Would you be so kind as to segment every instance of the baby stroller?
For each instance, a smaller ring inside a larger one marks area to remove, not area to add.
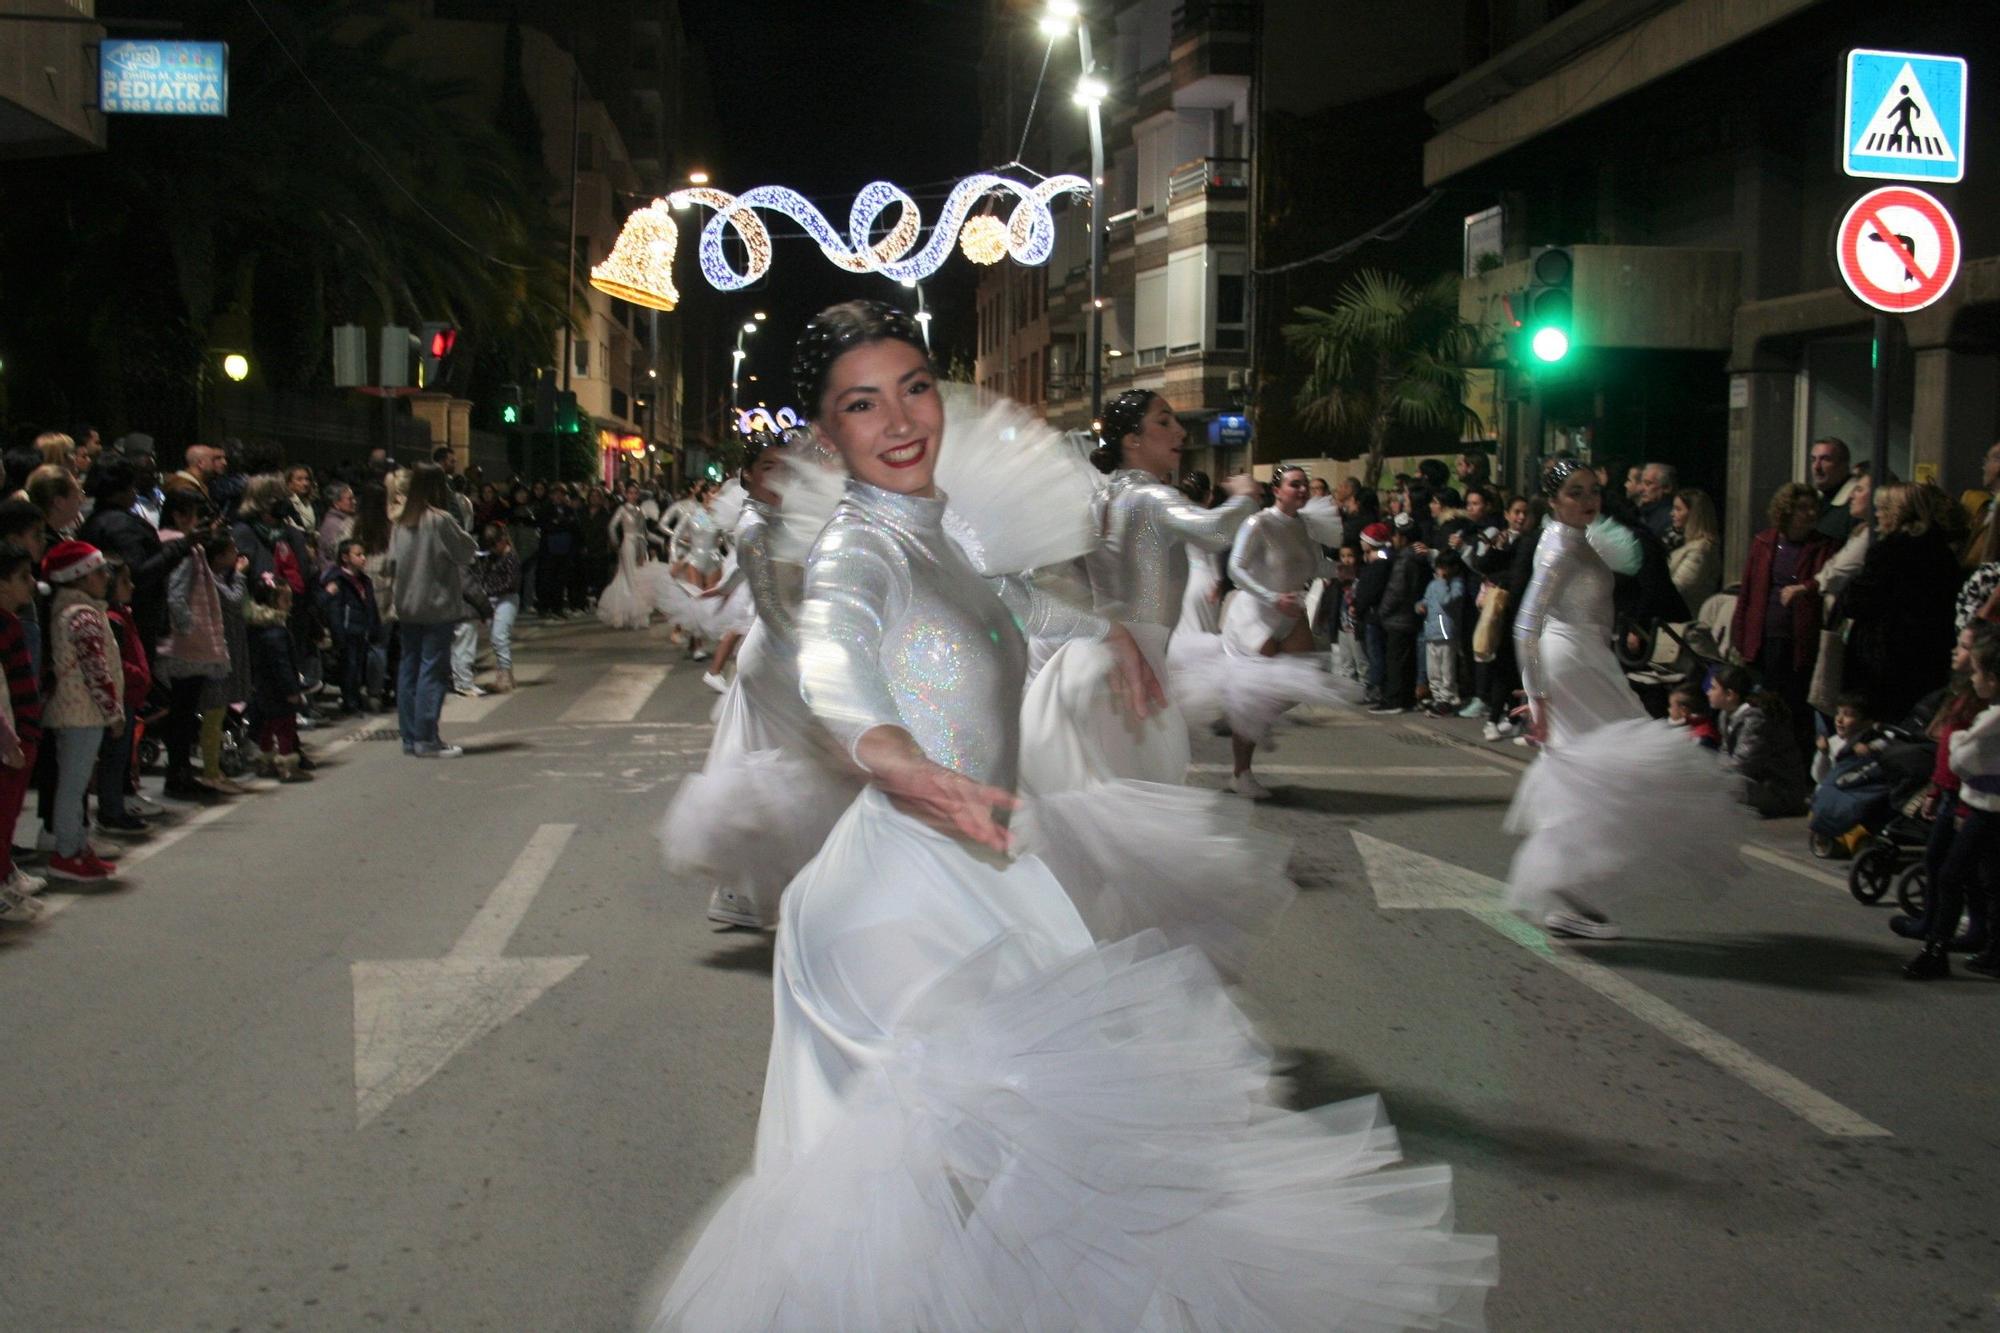
[[[1933,823],[1920,813],[1935,755],[1935,745],[1921,740],[1893,744],[1876,756],[1842,776],[1841,781],[1856,779],[1854,784],[1883,783],[1890,813],[1856,853],[1850,865],[1848,880],[1851,894],[1864,905],[1877,903],[1893,888],[1905,913],[1920,917],[1924,911],[1929,882],[1924,856]]]

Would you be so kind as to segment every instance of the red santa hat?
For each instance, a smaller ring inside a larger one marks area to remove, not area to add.
[[[1376,522],[1365,526],[1360,535],[1362,544],[1368,548],[1378,548],[1388,545],[1391,531],[1386,523]]]
[[[43,575],[50,583],[59,586],[71,584],[104,567],[107,561],[99,549],[87,543],[74,540],[63,540],[52,547],[44,557],[42,568]]]

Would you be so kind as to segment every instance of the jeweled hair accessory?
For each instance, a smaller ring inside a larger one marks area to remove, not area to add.
[[[1586,465],[1574,458],[1557,458],[1548,464],[1544,471],[1542,482],[1542,490],[1545,496],[1552,499],[1557,495],[1568,478]]]
[[[924,342],[919,324],[908,314],[885,303],[865,300],[845,303],[817,316],[806,327],[795,346],[792,373],[794,387],[808,417],[815,415],[831,364],[844,352],[859,344],[884,340],[902,341],[923,352]]]

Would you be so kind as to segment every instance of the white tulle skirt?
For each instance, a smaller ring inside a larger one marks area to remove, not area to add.
[[[1543,631],[1541,650],[1548,686],[1550,739],[1517,788],[1504,828],[1524,839],[1511,862],[1507,900],[1517,910],[1538,913],[1577,902],[1603,907],[1642,891],[1710,889],[1743,872],[1735,850],[1743,834],[1744,810],[1734,802],[1715,757],[1680,730],[1647,715],[1613,657],[1604,630],[1552,622]]]
[[[1255,637],[1243,622],[1252,619],[1260,627],[1268,621],[1263,605],[1240,593],[1229,598],[1221,635],[1176,633],[1170,642],[1168,656],[1173,693],[1189,723],[1198,726],[1222,719],[1235,736],[1263,747],[1273,746],[1276,724],[1285,713],[1298,706],[1353,707],[1360,703],[1363,691],[1358,682],[1331,674],[1320,655],[1302,653],[1265,656],[1258,652],[1241,652],[1231,646],[1231,620],[1236,620],[1236,640],[1261,645],[1274,636]],[[1239,606],[1258,608],[1258,612],[1237,612]],[[1288,633],[1289,623],[1277,627]]]
[[[1175,635],[1202,634],[1219,634],[1221,627],[1221,599],[1214,595],[1219,584],[1212,556],[1204,552],[1188,548],[1189,573]]]
[[[796,668],[789,654],[771,641],[761,623],[754,623],[737,655],[737,676],[716,706],[714,735],[701,772],[685,777],[670,802],[658,830],[668,871],[693,883],[721,888],[730,905],[769,924],[778,921],[781,895],[792,878],[811,860],[861,787],[835,753],[800,698]]]
[[[653,585],[655,577],[653,563],[645,559],[645,547],[642,539],[635,537],[622,541],[617,573],[599,596],[596,611],[598,618],[609,627],[621,629],[643,629],[649,626],[654,608]]]
[[[1276,1108],[1269,1056],[1198,951],[1167,948],[1156,933],[1099,948],[1050,872],[1032,856],[1004,861],[925,828],[871,789],[856,802],[791,889],[775,952],[776,1019],[753,1172],[731,1189],[678,1265],[658,1308],[654,1330],[927,1333],[1015,1330],[1135,1330],[1293,1333],[1302,1329],[1476,1328],[1496,1267],[1492,1240],[1452,1234],[1448,1168],[1395,1169],[1396,1141],[1374,1098],[1300,1115]]]
[[[1181,784],[1192,759],[1187,724],[1173,703],[1146,719],[1135,719],[1115,700],[1109,683],[1116,665],[1111,652],[1101,641],[1068,640],[1056,647],[1023,696],[1020,758],[1023,790],[1038,793],[1075,789],[1096,782],[1122,778],[1166,784]],[[1163,685],[1172,693],[1167,663],[1168,631],[1152,624],[1127,625]]]
[[[702,589],[668,573],[666,564],[661,562],[647,568],[657,570],[652,581],[651,590],[655,606],[672,626],[695,639],[713,639],[719,637],[712,629],[724,600],[704,598]]]

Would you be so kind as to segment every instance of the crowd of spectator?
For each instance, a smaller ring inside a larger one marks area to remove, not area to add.
[[[256,444],[196,445],[163,462],[149,436],[128,435],[109,446],[89,427],[43,435],[0,456],[0,659],[8,679],[0,700],[0,822],[14,835],[0,858],[0,922],[34,921],[49,878],[86,882],[118,876],[115,845],[146,837],[174,805],[198,807],[309,779],[317,765],[300,734],[340,717],[394,710],[406,755],[446,759],[462,752],[437,733],[446,694],[485,694],[474,673],[483,650],[492,652],[491,689],[513,689],[512,630],[523,611],[560,618],[587,608],[610,576],[613,557],[606,528],[615,503],[602,485],[487,482],[446,447],[409,466],[392,461],[384,449],[324,475]],[[158,801],[142,792],[141,773],[158,761]],[[21,820],[30,789],[36,794],[36,821]],[[46,858],[41,875],[15,863]]]

